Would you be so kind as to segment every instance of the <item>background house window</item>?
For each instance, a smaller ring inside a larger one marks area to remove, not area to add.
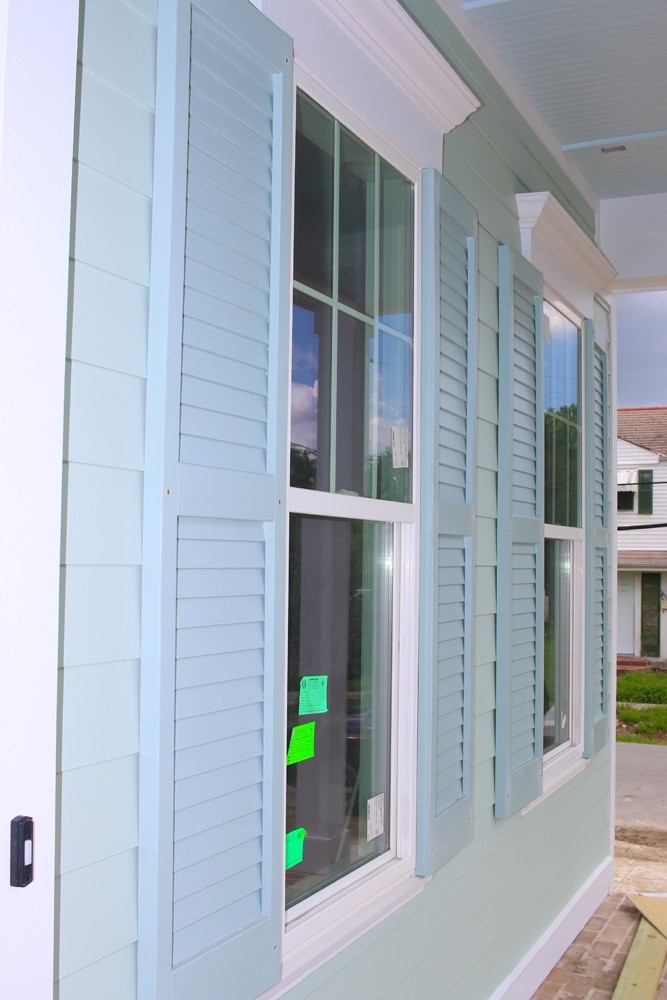
[[[545,546],[544,695],[543,747],[546,752],[568,744],[574,738],[573,725],[575,610],[575,582],[579,568],[577,564],[583,538],[582,519],[582,470],[581,332],[575,324],[549,304],[544,304],[544,322]]]
[[[628,490],[617,490],[617,511],[634,511],[634,491]]]
[[[395,612],[407,536],[403,530],[415,517],[412,503],[413,321],[413,184],[306,95],[298,92],[296,113],[293,330],[292,339],[290,519],[288,639],[286,849],[286,905],[291,907],[393,849],[391,756],[395,751]]]

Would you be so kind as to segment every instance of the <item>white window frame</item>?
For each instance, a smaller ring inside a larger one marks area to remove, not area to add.
[[[574,323],[581,331],[582,470],[586,470],[585,421],[587,398],[584,358],[584,318],[595,316],[595,296],[606,288],[615,275],[615,270],[600,250],[550,192],[531,192],[516,195],[522,253],[544,276],[544,299]],[[541,795],[522,810],[525,814],[587,767],[588,759],[584,758],[585,653],[585,546],[586,476],[582,474],[581,505],[582,529],[563,529],[545,523],[545,537],[570,537],[560,533],[574,531],[573,538],[580,551],[573,576],[573,589],[575,605],[572,638],[573,649],[572,662],[582,664],[576,686],[572,738],[567,745],[547,753],[543,759],[543,790]]]
[[[569,670],[570,676],[570,738],[564,744],[544,752],[543,795],[548,794],[570,777],[572,771],[583,758],[585,678],[585,617],[582,610],[585,605],[585,533],[586,487],[584,471],[586,466],[585,439],[586,390],[584,372],[584,318],[563,301],[551,287],[545,283],[544,300],[578,329],[578,363],[581,417],[580,425],[581,485],[578,500],[580,527],[573,527],[547,523],[545,514],[544,539],[570,541],[572,545]]]
[[[393,764],[399,787],[390,799],[396,852],[389,860],[365,865],[352,888],[342,879],[326,897],[320,893],[308,915],[287,919],[282,935],[283,972],[280,985],[267,992],[262,1000],[273,1000],[425,888],[426,879],[415,877],[419,535],[418,514],[420,473],[419,458],[421,279],[421,169],[430,167],[441,168],[443,135],[462,122],[481,104],[396,0],[307,0],[252,0],[265,15],[294,39],[294,102],[297,88],[302,90],[414,184],[414,300],[413,487],[412,504],[400,504],[395,516],[389,503],[289,489],[288,500],[290,511],[389,520],[401,525],[397,541],[402,569],[395,581],[398,606],[393,641],[405,666],[393,673],[398,689],[392,693],[401,710],[396,719],[395,745],[402,747]],[[308,493],[307,510],[303,510],[303,492]],[[289,564],[285,558],[285,584]],[[372,503],[381,503],[374,513]]]
[[[421,181],[419,168],[324,87],[295,62],[295,102],[297,89],[312,99],[414,185],[413,256],[414,304],[412,435],[412,500],[406,503],[289,487],[288,513],[350,519],[389,522],[394,525],[394,565],[391,694],[391,727],[390,846],[388,851],[285,911],[283,946],[283,978],[279,987],[266,995],[277,998],[307,973],[424,889],[424,880],[415,877],[418,645],[419,457],[420,370],[421,206]],[[289,372],[291,368],[291,332]]]

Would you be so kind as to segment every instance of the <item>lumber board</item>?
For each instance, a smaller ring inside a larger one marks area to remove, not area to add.
[[[642,917],[613,995],[611,1000],[654,1000],[667,954],[667,940],[646,918]]]

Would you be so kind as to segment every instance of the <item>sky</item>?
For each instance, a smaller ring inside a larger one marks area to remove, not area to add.
[[[622,407],[667,405],[667,290],[658,292],[625,294],[617,296],[618,350],[618,405]]]

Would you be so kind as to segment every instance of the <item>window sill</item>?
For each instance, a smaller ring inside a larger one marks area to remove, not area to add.
[[[544,764],[543,777],[543,793],[521,810],[521,816],[526,815],[579,774],[583,772],[590,761],[582,756],[583,752],[582,743],[575,746],[570,747]]]
[[[298,983],[365,933],[422,892],[429,879],[414,876],[414,860],[392,860],[354,889],[325,904],[314,913],[303,917],[285,930],[284,945],[283,976],[279,984],[264,994],[258,1000],[276,1000],[284,995]]]

